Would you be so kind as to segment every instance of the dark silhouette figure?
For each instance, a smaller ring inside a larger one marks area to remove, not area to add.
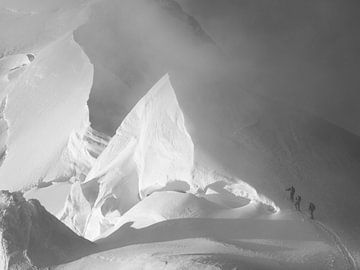
[[[294,201],[295,189],[292,185],[291,187],[286,189],[286,191],[290,191],[290,199],[293,203]]]
[[[300,209],[301,197],[299,194],[297,197],[296,195],[295,202],[295,206],[296,210],[301,211]]]
[[[316,208],[314,204],[311,202],[309,204],[309,209],[311,217],[311,219],[314,219],[314,214],[313,214]]]

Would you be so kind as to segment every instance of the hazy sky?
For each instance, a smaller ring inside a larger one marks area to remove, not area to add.
[[[356,0],[319,0],[313,1],[275,0],[177,0],[188,14],[194,16],[204,30],[211,36],[229,64],[221,71],[234,74],[241,89],[262,94],[289,104],[315,113],[328,120],[359,134],[360,96],[359,92],[360,78],[358,74],[360,67],[360,37],[358,27],[360,23],[360,2]],[[112,131],[121,123],[122,118],[153,83],[167,71],[196,69],[201,70],[218,64],[211,54],[194,42],[194,33],[182,20],[186,19],[159,6],[166,6],[166,1],[123,0],[111,1],[95,11],[89,24],[75,33],[75,37],[95,64],[95,80],[89,105],[92,119],[100,129]],[[9,23],[3,15],[12,13],[8,10],[20,10],[21,21],[17,16],[10,29],[0,26],[2,41],[0,48],[1,54],[18,50],[26,52],[34,41],[49,40],[70,28],[75,27],[82,20],[75,9],[67,11],[63,6],[71,4],[75,6],[76,1],[57,1],[33,0],[29,1],[15,0],[1,2],[2,17],[0,21],[5,26]],[[122,107],[116,101],[122,99],[122,104],[128,104]],[[8,45],[15,41],[14,49]]]
[[[236,85],[238,89],[257,93],[313,113],[360,135],[360,124],[358,120],[360,113],[359,75],[360,65],[360,37],[358,29],[360,22],[360,1],[337,1],[319,0],[315,1],[273,0],[177,0],[188,14],[192,15],[212,38],[227,63],[220,68],[220,72],[229,74],[237,80]],[[123,117],[152,84],[166,72],[194,69],[193,75],[200,70],[220,65],[215,51],[207,51],[196,43],[196,34],[186,25],[185,18],[176,10],[166,9],[167,1],[135,1],[121,0],[115,9],[105,5],[96,9],[90,23],[76,32],[75,37],[95,64],[95,80],[89,105],[92,119],[95,126],[110,133],[120,124]],[[221,77],[212,70],[212,78]]]
[[[247,76],[242,77],[243,88],[251,91],[255,90],[294,105],[317,113],[331,121],[360,134],[360,108],[358,104],[360,100],[360,77],[358,73],[360,69],[360,37],[359,33],[360,17],[360,1],[330,1],[326,0],[306,1],[281,0],[283,1],[251,0],[178,0],[187,11],[198,19],[203,27],[232,60],[234,57],[239,64],[239,71]]]

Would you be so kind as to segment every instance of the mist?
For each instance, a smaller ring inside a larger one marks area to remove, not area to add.
[[[12,217],[22,217],[19,205],[24,199],[16,193],[0,192],[1,210],[11,222],[1,222],[6,233],[15,222],[31,232],[33,224],[45,224],[45,236],[34,230],[38,240],[46,239],[53,226],[73,239],[70,229],[90,240],[99,240],[93,254],[60,269],[103,269],[149,267],[157,270],[160,266],[187,269],[197,268],[194,263],[201,262],[201,268],[236,268],[253,265],[257,269],[327,269],[357,269],[360,246],[359,208],[360,142],[358,77],[360,39],[357,28],[359,24],[359,3],[354,1],[236,0],[6,0],[0,2],[0,78],[1,114],[0,139],[3,163],[0,168],[1,189],[22,190],[27,198],[38,199],[45,208],[38,205],[30,213],[47,209],[63,222],[46,225],[47,216],[30,215],[27,224]],[[17,254],[31,265],[30,251],[35,247],[35,255],[50,266],[61,263],[49,260],[37,246],[14,232],[13,239],[23,238],[28,250],[21,248]],[[11,260],[16,257],[6,237],[0,255]],[[59,255],[70,248],[60,245]],[[68,255],[85,256],[76,252]]]
[[[203,27],[223,50],[229,61],[237,62],[239,78],[243,89],[261,94],[315,114],[346,129],[360,135],[360,125],[358,119],[360,111],[358,104],[360,100],[358,88],[360,83],[358,72],[360,65],[358,50],[360,43],[357,26],[360,22],[360,4],[356,1],[236,1],[229,0],[225,1],[212,0],[208,1],[197,1],[181,0],[180,2],[187,12],[194,15],[200,22]]]
[[[179,5],[174,1],[124,1],[101,2],[92,6],[88,23],[76,30],[75,39],[82,47],[95,66],[94,82],[89,102],[91,123],[95,128],[112,135],[129,110],[163,74],[169,72],[173,79],[183,82],[182,78],[186,78],[187,86],[178,85],[177,90],[181,100],[182,92],[194,92],[201,97],[203,91],[211,92],[222,91],[235,95],[243,91],[262,96],[295,108],[306,111],[359,135],[360,127],[357,120],[360,110],[358,105],[359,96],[357,87],[360,81],[357,71],[360,66],[360,60],[357,52],[360,42],[356,29],[359,19],[358,12],[359,4],[353,1],[317,1],[311,4],[293,1],[193,1],[181,0]],[[217,82],[221,84],[222,90],[215,89]],[[187,97],[182,99],[185,107]]]

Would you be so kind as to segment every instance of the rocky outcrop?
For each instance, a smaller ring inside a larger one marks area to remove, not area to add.
[[[0,191],[0,269],[37,269],[43,267],[60,264],[77,259],[90,253],[95,249],[95,244],[85,239],[78,236],[52,215],[36,200],[25,200],[21,192]]]

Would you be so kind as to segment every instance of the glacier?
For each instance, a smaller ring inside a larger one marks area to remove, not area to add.
[[[280,209],[270,200],[263,195],[259,195],[255,189],[248,184],[238,179],[208,170],[206,166],[200,164],[194,160],[194,144],[186,128],[184,115],[178,102],[168,74],[162,77],[134,107],[125,118],[105,149],[96,160],[84,181],[73,185],[61,218],[73,230],[89,239],[96,239],[116,225],[121,217],[136,204],[154,192],[171,191],[186,193],[191,193],[199,197],[206,198],[206,190],[216,183],[223,183],[223,191],[227,191],[237,198],[243,198],[266,205],[270,212],[276,212]],[[222,196],[221,191],[217,197]],[[76,207],[82,205],[86,207]]]
[[[67,181],[73,177],[73,181],[84,181],[87,175],[95,163],[96,160],[101,153],[106,147],[110,139],[110,137],[91,128],[88,118],[88,111],[85,115],[86,119],[77,130],[72,131],[58,161],[54,165],[54,166],[47,171],[45,180],[50,181]]]
[[[185,181],[191,177],[191,171],[193,164],[193,151],[194,146],[190,136],[185,127],[185,123],[183,114],[180,108],[173,89],[170,82],[167,74],[154,85],[154,86],[135,106],[126,117],[119,128],[106,149],[99,158],[86,178],[85,182],[91,181],[92,179],[101,177],[110,171],[115,167],[121,168],[126,166],[128,152],[130,151],[139,176],[139,193],[141,199],[155,190],[163,188],[170,182],[175,181]]]
[[[111,269],[158,268],[213,269],[247,267],[267,269],[352,269],[352,257],[359,257],[359,221],[355,214],[359,206],[357,192],[359,169],[359,138],[318,117],[287,103],[287,97],[276,101],[264,81],[252,81],[251,71],[265,77],[272,77],[261,68],[258,72],[245,70],[252,61],[245,53],[231,59],[219,37],[226,37],[226,43],[238,39],[217,26],[205,10],[193,9],[198,1],[148,0],[69,1],[11,0],[0,3],[0,163],[0,188],[25,191],[24,196],[28,200],[38,199],[50,213],[57,217],[78,235],[95,241],[97,248],[92,255],[55,269]],[[283,190],[289,185],[294,185],[306,204],[311,201],[317,204],[316,221],[308,220],[306,213],[295,213]],[[48,218],[48,214],[32,216],[36,225]],[[256,55],[256,47],[250,46],[250,56],[264,60],[262,55]],[[239,40],[240,45],[249,40],[246,32]],[[64,229],[67,239],[76,239],[75,235]],[[165,72],[169,72],[155,86],[151,87]],[[225,7],[230,3],[214,1]]]
[[[73,40],[72,35],[68,35],[44,48],[31,63],[26,55],[19,56],[11,63],[21,67],[12,71],[19,73],[13,80],[8,79],[3,95],[3,100],[6,99],[5,116],[8,129],[7,134],[3,133],[2,140],[6,142],[6,155],[0,170],[0,176],[2,180],[0,184],[1,189],[16,190],[40,181],[46,177],[48,171],[60,158],[62,150],[68,141],[70,133],[79,129],[84,121],[88,120],[87,102],[92,82],[93,68],[88,59],[77,44]],[[23,164],[21,170],[17,169],[19,164]],[[1,77],[9,78],[9,74]]]

